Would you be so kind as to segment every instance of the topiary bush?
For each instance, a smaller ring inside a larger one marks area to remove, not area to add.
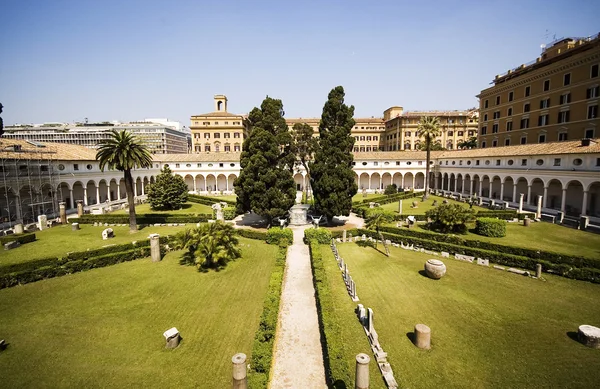
[[[445,233],[453,232],[456,233],[467,233],[467,228],[466,223],[471,221],[474,219],[475,211],[463,207],[457,204],[444,204],[426,212],[425,215],[432,220],[429,227],[433,230]]]
[[[491,237],[502,237],[506,236],[506,221],[498,219],[492,218],[477,218],[476,221],[475,233],[479,235]]]
[[[392,185],[387,185],[384,192],[385,195],[392,195],[397,193],[398,191],[397,185],[395,184],[390,184]]]
[[[308,242],[315,240],[321,244],[328,244],[331,242],[332,236],[331,232],[324,228],[319,228],[315,229],[313,228],[309,228],[304,231],[305,235],[305,240]]]
[[[269,244],[274,244],[279,245],[284,244],[291,245],[293,242],[293,233],[291,229],[288,228],[270,227],[267,232],[266,242]]]

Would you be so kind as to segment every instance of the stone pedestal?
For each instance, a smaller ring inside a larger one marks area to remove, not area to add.
[[[434,279],[440,279],[445,275],[446,271],[446,266],[441,260],[431,259],[426,261],[424,269],[428,277]]]
[[[65,205],[65,202],[60,202],[59,205],[59,212],[61,223],[62,224],[67,224],[66,203]]]
[[[181,339],[179,331],[174,327],[164,332],[163,335],[165,337],[166,343],[166,348],[171,349],[178,347]]]
[[[38,228],[40,231],[48,228],[47,223],[47,216],[45,215],[39,215],[38,218]]]
[[[522,213],[523,209],[524,194],[522,193],[520,193],[519,198],[519,204],[518,213]]]
[[[77,201],[77,212],[78,216],[83,216],[84,212],[83,203],[82,201]]]
[[[580,342],[586,346],[591,348],[600,349],[600,328],[588,325],[580,325],[578,331],[578,338]]]
[[[581,230],[585,230],[588,228],[589,222],[589,217],[585,216],[581,216],[580,219],[579,227]]]
[[[242,353],[239,353],[232,356],[233,370],[232,374],[233,382],[232,389],[247,389],[248,387],[247,380],[246,355]]]
[[[24,228],[23,224],[19,223],[14,226],[14,233],[17,234],[23,234],[24,232]]]
[[[76,231],[80,230],[80,226],[79,223],[72,223],[72,231]]]
[[[307,212],[311,205],[305,204],[296,204],[290,209],[289,214],[290,214],[289,223],[291,225],[304,225],[309,224],[307,217]]]
[[[369,389],[369,366],[370,358],[367,354],[361,353],[356,356],[356,364],[355,389]]]
[[[159,234],[152,234],[148,237],[150,237],[151,257],[153,262],[157,262],[161,261],[160,245]]]
[[[540,278],[542,273],[542,265],[540,264],[536,264],[536,278]]]
[[[530,221],[532,221],[528,218],[526,218],[523,220],[523,224],[525,227],[529,227],[530,225]]]
[[[542,207],[542,195],[538,195],[537,198],[537,206],[536,215],[536,219],[541,219]]]
[[[429,327],[423,324],[416,324],[414,331],[414,343],[418,348],[423,349],[431,349],[431,331]]]
[[[345,230],[343,230],[343,235],[342,242],[346,242],[347,240],[347,231]]]

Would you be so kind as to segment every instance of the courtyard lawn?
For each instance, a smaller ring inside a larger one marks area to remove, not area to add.
[[[195,267],[178,265],[181,252],[169,253],[160,264],[144,259],[0,290],[0,337],[10,344],[0,355],[1,387],[79,387],[220,388],[231,387],[231,357],[239,351],[251,356],[254,333],[257,329],[277,249],[262,242],[241,238],[243,258],[230,263],[221,271],[198,272]],[[165,349],[164,331],[176,326],[183,339],[179,347],[173,351]]]
[[[157,210],[152,210],[149,203],[139,204],[141,205],[136,205],[136,215],[149,214],[195,214],[193,213],[202,214],[212,214],[213,212],[211,206],[192,202],[188,202],[183,205],[182,209],[176,210],[161,211]],[[129,214],[128,209],[123,209],[112,212],[111,214]]]
[[[429,210],[433,208],[433,204],[434,200],[438,200],[438,205],[442,205],[444,198],[436,196],[430,195],[428,199],[424,202],[421,201],[423,197],[419,197],[408,199],[403,199],[402,208],[402,215],[423,215]],[[389,210],[398,213],[398,201],[394,201],[396,202],[380,205],[384,209]],[[457,204],[461,205],[466,208],[470,208],[468,203],[464,203],[450,199],[447,199],[450,204]],[[485,211],[489,209],[473,205],[473,209],[476,211]],[[418,201],[418,207],[413,209],[412,205],[413,201]]]
[[[506,228],[507,235],[501,238],[487,237],[470,232],[464,235],[456,235],[465,239],[469,239],[538,250],[542,250],[573,255],[579,255],[590,258],[600,258],[600,235],[596,234],[545,222],[531,223],[529,227],[524,227],[521,223],[507,223]],[[417,225],[417,230],[432,232],[424,229]]]
[[[355,243],[338,244],[339,253],[343,257],[356,284],[361,304],[374,309],[374,325],[401,387],[421,388],[469,387],[474,388],[567,387],[589,388],[600,387],[600,375],[596,374],[600,361],[598,350],[588,348],[573,340],[579,325],[586,324],[600,326],[600,285],[547,275],[546,282],[451,259],[444,260],[448,270],[446,276],[440,280],[432,280],[421,274],[424,262],[432,256],[392,247],[390,258],[371,248],[360,248]],[[418,350],[408,338],[417,323],[427,324],[432,330],[432,351]],[[339,273],[334,266],[328,266],[332,277],[338,277]],[[344,289],[337,293],[343,301],[348,298]],[[348,326],[360,327],[355,319],[348,322]],[[330,253],[324,260],[336,263]]]
[[[230,195],[203,195],[201,196],[208,197],[209,197],[218,201],[236,201],[237,196],[234,194]]]
[[[161,235],[173,235],[187,227],[146,227],[133,234],[129,232],[129,226],[112,226],[115,237],[108,240],[103,240],[101,234],[106,227],[97,227],[87,224],[80,224],[80,231],[71,231],[71,225],[57,226],[41,231],[36,231],[36,241],[24,244],[17,248],[9,251],[0,250],[0,266],[24,262],[35,259],[61,256],[69,252],[82,251],[89,249],[96,249],[108,245],[121,244],[139,240],[146,240],[151,233],[157,233]]]
[[[364,200],[376,197],[381,197],[385,195],[383,193],[379,194],[367,194],[366,197],[364,196],[360,190],[359,190],[357,194],[355,194],[352,198],[352,202],[355,203],[359,203],[363,201],[361,200]]]

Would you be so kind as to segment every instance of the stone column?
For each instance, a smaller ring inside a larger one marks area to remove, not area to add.
[[[160,235],[158,234],[150,234],[149,239],[150,237],[151,257],[153,262],[157,262],[161,261],[160,244]]]
[[[562,191],[561,206],[560,211],[561,209],[561,212],[565,213],[566,203],[566,198],[567,188],[563,188]]]
[[[540,264],[536,264],[536,278],[540,278],[542,273],[542,265]]]
[[[136,196],[137,198],[137,181],[138,180],[134,181],[134,188],[133,186],[134,192],[134,200]]]
[[[117,185],[117,199],[120,200],[121,200],[120,184],[120,181]]]
[[[87,188],[88,187],[84,187],[83,189],[84,195],[84,205],[86,206],[88,205]]]
[[[141,194],[142,196],[145,195],[145,190],[144,183],[145,182],[141,181]]]
[[[414,331],[414,343],[418,348],[423,349],[431,349],[431,331],[429,327],[423,324],[416,324]]]
[[[18,195],[15,197],[16,203],[15,209],[16,213],[16,218],[18,221],[22,221],[22,211],[21,207],[22,207],[21,199],[19,195]]]
[[[536,217],[537,219],[541,219],[542,207],[542,197],[543,196],[539,195],[537,197],[537,204]]]
[[[532,185],[528,185],[527,194],[527,198],[526,202],[528,205],[532,205],[531,194]]]
[[[473,178],[470,179],[469,192],[469,196],[472,196],[473,194],[473,190],[474,182]]]
[[[372,175],[369,175],[369,185],[368,189],[371,189],[372,183]]]
[[[585,230],[588,228],[589,224],[589,217],[585,216],[580,216],[580,218],[579,229],[584,230]]]
[[[433,189],[435,190],[439,189],[437,188],[438,184],[438,174],[434,174],[433,177],[434,175],[434,182]]]
[[[83,202],[80,200],[78,200],[77,203],[77,210],[78,216],[82,216],[84,213],[84,209]]]
[[[367,354],[361,353],[356,356],[356,364],[355,389],[369,389],[369,366],[370,358]]]
[[[414,191],[415,187],[416,175],[414,174],[413,173],[412,184],[412,188]]]
[[[513,182],[513,187],[512,202],[517,202],[517,184]]]
[[[60,202],[59,205],[59,212],[61,223],[62,224],[67,224],[66,203],[65,205],[65,202]]]
[[[14,226],[14,233],[17,234],[23,234],[24,232],[24,228],[23,224],[19,223]]]
[[[100,197],[99,186],[96,186],[96,204],[100,204]]]
[[[227,175],[226,180],[226,191],[229,191],[229,179]]]
[[[232,389],[248,389],[247,380],[246,355],[242,353],[239,353],[234,355],[232,359],[233,367],[233,372],[232,374],[233,380]]]
[[[196,179],[194,176],[193,181],[193,189],[194,193],[197,193],[197,186]]]
[[[587,200],[588,195],[588,191],[583,190],[583,196],[581,212],[581,216],[586,216],[587,214],[586,210],[587,208],[587,204],[588,198]]]
[[[478,196],[480,198],[482,198],[482,188],[483,190],[482,186],[483,182],[479,177],[479,188],[478,193],[479,191]]]
[[[445,175],[443,174],[441,174],[442,178],[442,187],[441,189],[442,191],[445,190]]]
[[[523,206],[524,194],[522,193],[520,193],[519,198],[519,205],[518,212],[521,213],[523,212]]]
[[[71,189],[69,189],[70,208],[73,209],[75,208],[75,205],[73,195],[73,190]]]
[[[547,208],[547,195],[548,187],[545,186],[543,189],[543,200],[542,207]]]
[[[504,194],[504,182],[501,182],[500,195],[500,200],[503,200]]]
[[[107,201],[109,202],[113,201],[112,200],[110,189],[110,183],[107,187]]]
[[[345,242],[347,241],[347,231],[345,230],[343,230],[343,236],[342,241]]]
[[[462,182],[461,191],[459,192],[464,193],[465,191],[465,185],[466,179],[463,175]]]
[[[493,189],[493,180],[490,180],[489,185],[489,189],[488,198],[491,199],[492,199]]]

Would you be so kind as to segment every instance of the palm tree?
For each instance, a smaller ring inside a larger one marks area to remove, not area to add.
[[[394,222],[395,216],[393,212],[386,210],[382,208],[375,208],[368,210],[366,221],[366,226],[369,230],[375,228],[378,237],[384,242],[384,238],[380,231],[380,227],[382,224]],[[375,248],[377,248],[377,238],[375,241]],[[389,256],[389,253],[386,254]]]
[[[218,221],[214,223],[204,224],[197,228],[183,231],[177,234],[174,240],[175,249],[186,249],[188,250],[184,255],[181,262],[196,265],[198,269],[225,265],[229,261],[239,258],[241,255],[238,245],[237,233],[234,228],[229,224]]]
[[[428,198],[429,186],[430,164],[430,155],[432,144],[439,135],[441,134],[439,118],[434,116],[422,116],[418,124],[418,129],[420,136],[424,138],[425,142],[426,158],[425,192],[423,198],[423,202]]]
[[[141,168],[148,168],[152,166],[152,157],[146,146],[141,143],[138,139],[126,130],[118,131],[114,129],[110,131],[110,138],[100,142],[96,157],[99,162],[101,171],[103,171],[107,165],[109,169],[115,169],[124,172],[124,177],[129,208],[129,218],[130,232],[136,232],[137,228],[134,197],[133,183],[133,179],[131,171],[134,167]]]

